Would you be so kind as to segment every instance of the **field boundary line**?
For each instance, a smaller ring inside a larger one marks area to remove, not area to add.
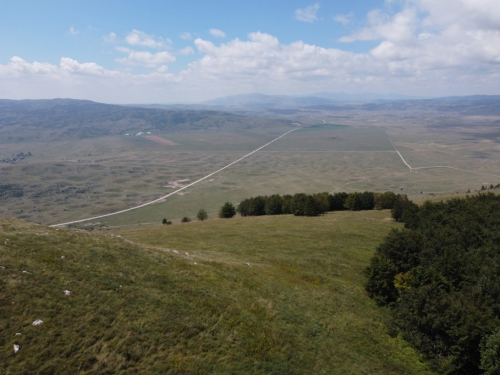
[[[476,174],[484,175],[488,176],[499,177],[500,179],[500,175],[496,175],[487,173],[468,170],[450,166],[434,166],[416,167],[412,167],[407,163],[390,138],[388,138],[390,142],[404,163],[410,170],[411,171],[415,170],[430,169],[435,169],[439,168],[448,169],[452,169],[466,172]]]
[[[397,152],[401,159],[404,163],[410,170],[411,172],[412,168],[405,160],[394,144],[390,138],[388,138],[390,142],[394,148],[396,152]]]
[[[223,167],[187,185],[168,194],[149,202],[133,207],[115,212],[111,213],[73,221],[62,223],[50,225],[49,227],[56,227],[79,223],[98,219],[115,215],[131,211],[140,208],[153,204],[157,203],[161,201],[206,179],[230,167],[235,164],[259,151],[269,145],[285,136],[292,132],[301,128],[302,127],[298,127],[290,130],[269,142],[262,146],[238,159]]]

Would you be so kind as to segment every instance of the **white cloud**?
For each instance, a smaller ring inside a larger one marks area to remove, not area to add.
[[[61,58],[59,65],[35,62],[30,63],[14,55],[8,64],[0,65],[0,96],[16,99],[30,99],[64,97],[95,100],[103,102],[120,103],[135,103],[151,102],[158,99],[158,95],[167,85],[176,85],[178,78],[171,74],[166,67],[161,67],[148,74],[134,74],[106,69],[93,62],[81,63],[73,59],[66,57]]]
[[[225,38],[226,36],[226,34],[222,31],[218,29],[213,28],[209,30],[210,34],[215,37],[220,38]]]
[[[349,13],[345,14],[340,14],[333,16],[332,17],[333,20],[342,24],[343,25],[347,25],[351,20],[354,14],[351,12]]]
[[[127,35],[125,39],[128,44],[132,46],[140,46],[154,48],[166,48],[167,44],[171,44],[172,42],[170,39],[156,38],[147,34],[144,32],[134,29]]]
[[[0,97],[66,97],[85,98],[110,102],[156,102],[201,100],[235,93],[254,92],[300,94],[322,91],[348,91],[391,92],[418,95],[500,94],[500,2],[489,0],[391,0],[391,9],[378,9],[367,15],[366,25],[343,38],[343,49],[329,48],[297,41],[285,44],[274,35],[258,32],[250,33],[246,39],[232,39],[220,44],[199,38],[194,40],[194,46],[199,56],[176,74],[169,72],[170,64],[176,61],[175,55],[193,54],[193,49],[188,47],[171,52],[163,51],[155,53],[122,47],[115,48],[126,55],[117,62],[126,65],[115,70],[103,67],[94,62],[80,62],[65,56],[57,65],[41,62],[28,62],[16,56],[4,65],[0,64]],[[364,52],[350,52],[347,42],[374,40],[377,46]],[[159,38],[152,38],[158,44]]]
[[[189,55],[194,54],[194,51],[192,47],[190,46],[188,46],[178,51],[178,54],[181,55]]]
[[[296,9],[295,12],[295,19],[299,21],[306,22],[313,22],[317,20],[317,13],[320,7],[319,3],[315,3],[315,4],[305,7],[307,8],[300,9]]]
[[[107,43],[112,43],[116,42],[117,37],[115,33],[114,32],[110,32],[109,34],[103,36],[103,40]]]
[[[77,35],[81,32],[77,30],[72,26],[71,26],[69,30],[69,34],[73,35]]]
[[[368,14],[366,27],[340,39],[344,42],[351,42],[359,40],[380,40],[380,44],[369,53],[375,60],[389,64],[392,68],[397,67],[420,74],[438,69],[442,70],[444,75],[445,70],[456,69],[463,74],[480,74],[479,70],[490,75],[500,61],[500,2],[493,0],[441,0],[437,2],[429,0],[408,0],[401,3],[401,9],[394,14],[381,10],[375,10]]]
[[[128,57],[116,59],[117,62],[121,64],[134,66],[138,65],[142,65],[148,67],[154,67],[162,64],[169,63],[177,61],[176,60],[175,56],[166,51],[158,52],[154,54],[148,51],[137,51],[122,47],[117,47],[116,49],[121,52],[127,53]]]
[[[180,34],[180,38],[186,40],[191,40],[192,38],[192,34],[188,32],[184,32]]]

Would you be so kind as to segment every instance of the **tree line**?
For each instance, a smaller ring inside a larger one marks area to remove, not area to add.
[[[366,286],[368,293],[378,304],[390,307],[392,315],[391,329],[394,334],[399,334],[428,358],[436,371],[443,374],[500,374],[500,196],[489,193],[463,198],[457,198],[438,203],[426,202],[420,207],[408,200],[401,200],[393,209],[393,218],[406,224],[404,229],[392,231],[378,247],[366,272],[368,279]]]
[[[244,199],[236,208],[231,202],[226,202],[219,211],[219,217],[224,218],[229,218],[238,213],[242,216],[250,216],[273,215],[292,214],[296,216],[317,216],[326,212],[333,211],[354,210],[352,211],[379,209],[391,209],[401,201],[409,201],[406,197],[390,191],[383,193],[377,193],[365,191],[352,193],[340,192],[333,194],[326,192],[311,194],[302,193],[281,195],[277,194],[266,196],[260,196]]]

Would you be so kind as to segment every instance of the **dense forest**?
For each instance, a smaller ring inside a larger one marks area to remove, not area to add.
[[[400,335],[429,359],[437,372],[445,374],[500,374],[500,197],[489,193],[437,203],[427,202],[420,207],[407,200],[402,201],[393,210],[393,218],[406,224],[403,230],[393,230],[378,248],[366,272],[368,277],[367,290],[370,296],[381,305],[389,306],[392,313],[391,332]]]

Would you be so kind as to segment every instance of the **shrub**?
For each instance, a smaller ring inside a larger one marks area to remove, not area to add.
[[[227,202],[220,208],[219,213],[219,217],[222,218],[231,218],[236,214],[236,210],[233,204],[229,202]]]
[[[208,215],[205,209],[201,208],[198,213],[197,215],[197,219],[201,221],[208,219]]]

